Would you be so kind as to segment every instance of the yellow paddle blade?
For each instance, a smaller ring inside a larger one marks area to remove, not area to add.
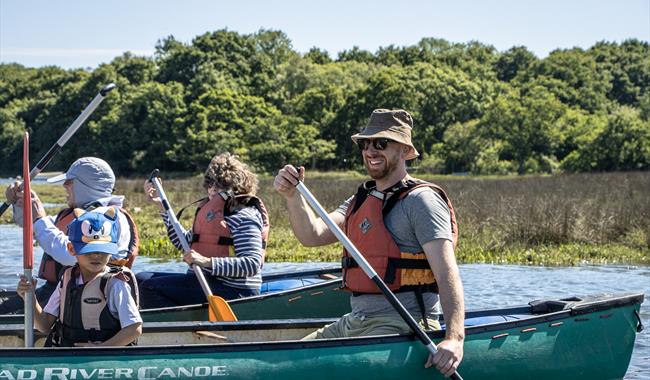
[[[232,310],[228,304],[223,298],[218,296],[213,295],[208,297],[209,306],[209,321],[213,322],[218,321],[237,321],[237,318]]]

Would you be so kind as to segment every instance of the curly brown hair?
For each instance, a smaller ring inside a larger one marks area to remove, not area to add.
[[[246,194],[255,195],[257,191],[258,185],[257,175],[251,171],[247,165],[238,160],[236,156],[229,153],[223,153],[213,157],[204,175],[203,187],[207,189],[214,185],[226,191],[232,191],[234,195],[241,195]]]

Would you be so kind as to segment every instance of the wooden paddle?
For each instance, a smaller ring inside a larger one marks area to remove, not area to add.
[[[349,239],[332,219],[309,190],[305,186],[302,181],[298,181],[297,189],[327,225],[337,238],[344,246],[353,257],[363,271],[377,286],[419,339],[426,347],[429,352],[434,356],[437,352],[437,347],[401,303],[363,256]],[[452,379],[461,380],[463,379],[456,371],[451,376]]]
[[[212,294],[211,290],[200,267],[194,264],[192,268],[201,286],[210,306],[209,311],[209,321],[237,321],[237,319],[227,302],[221,297]],[[184,252],[190,252],[191,248],[185,238],[180,224],[168,201],[159,178],[159,170],[155,169],[151,174],[150,179],[161,199],[164,208],[171,224],[178,237]]]
[[[24,276],[29,283],[32,284],[33,254],[33,240],[32,209],[29,166],[29,135],[26,131],[24,135],[23,160],[23,176],[24,180],[23,185],[23,262]],[[24,302],[24,321],[25,347],[33,347],[34,343],[33,327],[34,325],[34,292],[30,291],[25,293]]]

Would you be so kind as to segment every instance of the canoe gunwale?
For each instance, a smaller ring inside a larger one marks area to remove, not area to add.
[[[381,344],[390,344],[408,341],[415,341],[416,337],[412,334],[391,334],[389,335],[312,340],[290,340],[266,342],[239,342],[223,344],[162,345],[150,346],[108,347],[68,347],[46,348],[42,347],[32,348],[0,348],[0,357],[18,357],[25,356],[25,352],[29,352],[31,356],[45,357],[70,356],[72,352],[83,352],[83,356],[151,355],[161,356],[165,355],[194,354],[225,352],[271,351],[297,349],[313,349],[337,347],[370,346]]]
[[[272,298],[277,298],[285,296],[289,294],[295,293],[312,289],[317,288],[321,288],[330,287],[331,285],[335,285],[342,282],[341,277],[336,279],[326,280],[325,281],[291,289],[266,293],[255,296],[241,298],[237,299],[230,300],[227,302],[231,305],[237,305],[237,304],[250,302]],[[343,288],[339,290],[344,291]]]
[[[291,272],[281,272],[262,275],[262,281],[265,282],[301,277],[315,276],[323,274],[330,274],[341,273],[342,269],[340,265],[337,266],[327,267],[316,269],[295,271]]]
[[[177,332],[200,331],[221,331],[258,330],[284,329],[291,328],[312,328],[316,329],[333,322],[338,318],[304,318],[302,319],[251,320],[228,322],[191,321],[171,322],[146,322],[143,326],[143,333]],[[22,337],[24,329],[22,324],[6,324],[0,326],[0,336],[18,336]],[[46,335],[39,332],[38,336],[43,337]]]
[[[514,320],[497,322],[465,327],[466,335],[524,327],[530,325],[567,319],[575,316],[599,312],[642,303],[644,299],[644,293],[627,293],[617,295],[605,294],[580,298],[576,297],[560,300],[539,300],[531,301],[528,306],[515,307],[504,309],[492,309],[467,313],[466,317],[474,317],[509,314],[521,314],[523,310],[530,314],[530,317]],[[428,333],[433,337],[444,337],[444,330]],[[437,332],[441,336],[435,336]]]

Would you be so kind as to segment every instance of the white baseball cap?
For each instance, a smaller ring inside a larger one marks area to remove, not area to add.
[[[55,183],[64,181],[70,179],[75,179],[79,181],[89,188],[99,191],[103,191],[110,190],[109,193],[113,190],[115,183],[115,176],[111,168],[107,162],[101,159],[94,157],[84,157],[75,161],[66,172],[60,175],[47,179],[47,183]]]

